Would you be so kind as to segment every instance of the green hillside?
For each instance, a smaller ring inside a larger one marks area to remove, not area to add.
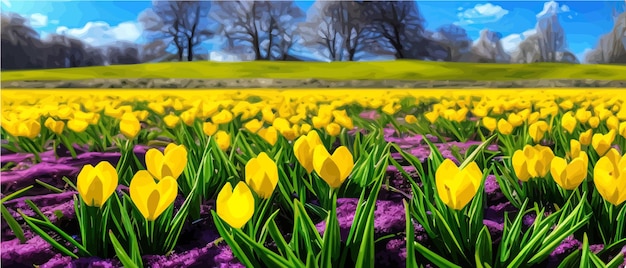
[[[550,79],[586,79],[609,80],[626,80],[626,66],[546,63],[532,64],[487,64],[465,63],[411,61],[400,61],[372,62],[272,62],[268,61],[225,63],[204,61],[192,62],[177,62],[73,68],[19,71],[7,71],[1,73],[1,81],[32,80],[65,80],[133,78],[184,78],[207,79],[251,78],[303,79],[312,78],[330,80],[363,79],[428,80],[491,80]]]

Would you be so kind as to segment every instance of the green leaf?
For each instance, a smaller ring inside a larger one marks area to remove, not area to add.
[[[16,198],[18,197],[35,186],[31,185],[14,192],[10,194],[5,196],[4,198],[0,199],[0,203],[3,203]]]
[[[331,200],[332,204],[331,211],[326,219],[326,226],[323,237],[323,242],[321,256],[321,267],[331,267],[336,265],[335,262],[339,255],[339,247],[341,243],[340,231],[336,211],[337,201],[337,195],[335,191]]]
[[[590,256],[588,255],[592,254],[589,249],[589,245],[587,233],[584,233],[583,238],[582,250],[581,254],[582,256],[580,262],[580,268],[584,268],[591,267],[590,264]]]
[[[580,260],[581,254],[581,250],[575,250],[570,254],[561,262],[557,268],[574,268],[579,266],[577,264]]]
[[[49,190],[55,193],[63,193],[64,191],[58,188],[44,182],[37,179],[36,178],[35,182],[40,185]]]
[[[492,246],[493,248],[491,236],[487,227],[488,226],[484,226],[479,233],[478,238],[476,244],[476,251],[475,255],[477,267],[479,265],[487,265],[492,263]]]
[[[474,161],[474,160],[478,155],[480,153],[491,143],[494,138],[495,140],[496,135],[492,135],[492,136],[480,144],[465,160],[459,167],[459,169],[462,169],[469,164]]]
[[[461,268],[461,266],[459,266],[449,261],[444,257],[441,256],[433,252],[419,243],[418,242],[414,242],[415,249],[423,256],[431,262],[436,266],[438,267],[455,268]]]
[[[299,262],[294,262],[295,260],[291,262],[279,255],[273,252],[257,242],[253,240],[247,235],[238,229],[233,229],[234,235],[241,239],[250,247],[264,260],[264,264],[269,267],[274,267],[289,268],[293,267],[295,268],[304,267],[304,265],[300,265]]]
[[[22,217],[32,230],[34,232],[47,242],[53,247],[58,250],[62,253],[73,258],[78,259],[77,255],[67,248],[59,243],[38,226],[38,224],[45,225],[45,223],[39,222],[35,219],[29,217],[25,215],[20,211],[18,211]]]
[[[231,250],[235,256],[241,263],[247,267],[259,267],[259,265],[253,265],[252,261],[248,257],[244,252],[239,244],[235,242],[233,235],[227,232],[224,225],[223,225],[221,220],[215,211],[211,211],[215,225],[219,233],[224,240],[229,246]],[[256,260],[254,263],[256,264]]]
[[[26,242],[26,238],[25,238],[23,230],[21,226],[10,213],[6,207],[5,208],[4,204],[0,204],[1,212],[2,216],[5,220],[9,226],[11,230],[19,240],[22,244]]]
[[[409,203],[403,198],[403,203],[405,210],[405,221],[406,225],[405,229],[406,235],[406,250],[407,254],[406,261],[406,267],[416,267],[417,265],[415,256],[414,239],[415,234],[414,233],[414,228],[410,212],[411,209]]]
[[[138,268],[139,266],[133,262],[133,261],[124,250],[123,248],[115,236],[112,231],[109,231],[109,236],[113,245],[115,251],[118,258],[124,267],[131,268]]]

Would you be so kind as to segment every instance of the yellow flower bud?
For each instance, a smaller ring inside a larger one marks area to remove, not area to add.
[[[245,183],[240,181],[233,190],[231,183],[226,183],[218,194],[216,201],[216,212],[218,216],[233,228],[239,229],[245,225],[253,216],[255,208],[255,201],[251,191]]]
[[[257,194],[260,198],[265,199],[269,198],[275,189],[278,182],[278,171],[276,163],[264,152],[262,152],[255,158],[250,159],[245,166],[245,181]]]

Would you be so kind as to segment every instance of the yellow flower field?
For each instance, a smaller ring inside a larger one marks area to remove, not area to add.
[[[381,250],[394,266],[419,267],[428,264],[440,267],[592,267],[618,267],[626,258],[626,93],[619,89],[471,89],[403,90],[399,89],[197,90],[124,90],[84,89],[38,90],[2,90],[2,216],[12,235],[2,238],[3,244],[13,241],[9,250],[47,247],[67,258],[99,257],[113,266],[152,267],[157,263],[151,256],[162,256],[176,266],[200,247],[187,245],[192,236],[201,245],[214,245],[234,256],[232,267],[371,267],[383,265]],[[54,202],[72,204],[58,214],[39,198],[49,192]],[[214,233],[215,239],[209,241],[189,230]],[[61,218],[74,223],[74,228],[57,224]],[[9,263],[24,266],[22,258],[14,257]],[[393,243],[402,244],[396,253],[389,249]]]

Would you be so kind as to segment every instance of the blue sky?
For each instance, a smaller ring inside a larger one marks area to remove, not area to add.
[[[30,19],[32,26],[43,35],[47,33],[62,32],[82,38],[88,42],[96,45],[109,43],[116,39],[141,42],[141,28],[137,21],[138,14],[151,6],[151,1],[85,1],[63,0],[42,1],[20,0],[0,0],[2,11],[14,12]],[[487,29],[502,33],[504,47],[511,49],[524,38],[524,34],[530,34],[535,27],[537,16],[548,6],[545,1],[443,1],[417,1],[428,30],[434,30],[443,25],[454,23],[464,27],[472,39],[478,39],[480,30]],[[613,7],[622,12],[626,1],[558,1],[559,19],[565,31],[569,49],[580,57],[588,50],[596,46],[599,36],[610,31],[613,26],[612,13]],[[312,5],[313,1],[297,1],[297,5],[305,11]]]

